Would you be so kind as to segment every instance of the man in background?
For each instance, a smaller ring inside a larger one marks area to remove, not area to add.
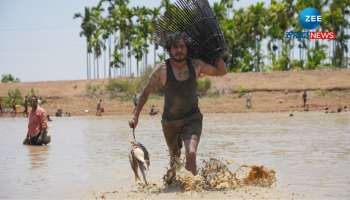
[[[47,123],[47,119],[45,110],[41,107],[40,107],[38,103],[38,98],[35,96],[30,97],[31,111],[29,114],[29,118],[28,129],[26,137],[24,141],[23,140],[23,144],[36,145],[46,145],[51,142],[51,138],[48,134],[47,129],[48,128]]]
[[[102,99],[99,99],[99,101],[97,105],[96,112],[96,116],[101,116],[103,111],[102,103]]]
[[[2,102],[2,98],[0,96],[0,116],[4,115],[3,114]]]
[[[305,89],[302,96],[303,102],[303,106],[305,112],[307,109],[307,93]]]
[[[246,95],[246,107],[247,109],[251,109],[252,105],[252,97],[250,92],[249,91]]]

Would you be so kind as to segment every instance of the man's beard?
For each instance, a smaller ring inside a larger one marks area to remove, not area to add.
[[[171,59],[176,62],[180,63],[185,61],[186,60],[186,56],[184,54],[180,54],[183,55],[183,58],[180,59],[176,58],[178,56],[174,55],[176,56],[171,55]]]

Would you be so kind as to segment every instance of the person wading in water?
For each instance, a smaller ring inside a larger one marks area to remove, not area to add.
[[[47,128],[48,130],[46,112],[43,108],[38,105],[38,99],[35,95],[30,98],[31,110],[29,116],[28,129],[27,134],[23,142],[23,144],[36,145],[46,145],[51,142],[51,137],[52,136],[48,135]]]
[[[225,63],[222,58],[217,59],[214,66],[206,63],[198,59],[192,59],[188,57],[188,49],[189,43],[185,34],[181,33],[175,33],[168,36],[166,44],[166,49],[170,56],[165,62],[156,66],[147,83],[138,97],[138,100],[133,112],[133,117],[129,124],[130,128],[136,128],[139,118],[140,113],[150,94],[155,92],[162,88],[165,94],[164,109],[161,121],[164,135],[170,154],[170,168],[167,173],[167,183],[171,183],[175,177],[175,167],[179,160],[183,141],[186,154],[186,163],[185,168],[190,171],[193,175],[197,174],[196,156],[202,130],[202,123],[203,117],[198,106],[197,83],[197,78],[202,75],[217,76],[222,76],[227,73]]]

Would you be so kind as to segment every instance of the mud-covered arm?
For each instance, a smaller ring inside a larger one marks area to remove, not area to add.
[[[134,118],[138,119],[139,116],[144,105],[147,101],[150,94],[156,92],[161,86],[161,81],[160,76],[161,70],[161,66],[157,66],[153,72],[152,73],[149,79],[146,84],[143,88],[137,99],[137,103],[135,107],[133,112],[134,116]]]
[[[212,65],[204,62],[204,61],[198,59],[194,60],[193,61],[194,67],[195,65],[198,70],[200,75],[204,75],[215,76],[222,76],[226,74],[227,73],[226,66],[226,65],[223,59],[222,58],[218,58],[215,63],[215,66]]]

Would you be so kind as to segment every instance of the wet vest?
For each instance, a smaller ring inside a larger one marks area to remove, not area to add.
[[[167,76],[166,83],[164,87],[165,100],[164,105],[164,110],[162,118],[165,120],[176,120],[184,118],[192,115],[199,112],[198,103],[197,86],[196,75],[194,67],[191,60],[187,60],[187,65],[189,72],[189,79],[182,81],[176,79],[172,68],[170,64],[169,58],[166,62],[166,68]]]

